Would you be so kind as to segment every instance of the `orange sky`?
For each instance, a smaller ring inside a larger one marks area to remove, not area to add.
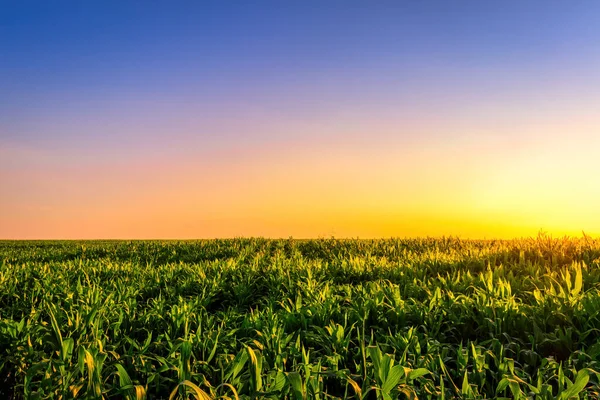
[[[554,134],[539,142],[534,131],[528,144],[517,146],[500,135],[466,137],[444,145],[424,144],[421,140],[400,144],[390,137],[385,145],[370,146],[368,140],[353,142],[331,140],[314,147],[300,143],[262,146],[249,153],[245,151],[217,150],[207,159],[183,151],[133,159],[116,158],[111,162],[92,162],[73,168],[67,160],[73,155],[66,151],[47,153],[14,148],[2,153],[2,160],[22,166],[17,173],[4,169],[0,175],[5,191],[0,201],[1,211],[0,238],[193,238],[241,236],[296,237],[369,237],[458,235],[464,237],[506,237],[535,235],[541,230],[557,235],[580,235],[582,230],[591,235],[600,233],[600,214],[595,210],[600,201],[600,185],[596,185],[595,171],[600,171],[600,158],[595,157],[596,149],[600,148],[600,138],[592,133],[582,133],[568,137]],[[552,128],[544,127],[546,134],[552,134]],[[585,126],[578,132],[588,132]]]

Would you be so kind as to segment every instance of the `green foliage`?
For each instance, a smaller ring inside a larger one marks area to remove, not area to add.
[[[600,398],[600,241],[589,238],[540,238],[506,241],[470,241],[451,238],[368,240],[281,240],[249,239],[193,241],[0,242],[0,398],[19,399],[336,399],[545,399]]]

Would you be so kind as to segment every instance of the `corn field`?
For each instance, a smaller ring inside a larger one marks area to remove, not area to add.
[[[506,241],[476,241],[451,238],[368,240],[292,240],[242,239],[193,241],[0,241],[0,398],[5,399],[441,399],[600,399],[600,241],[588,237],[559,239],[541,235],[535,238]]]

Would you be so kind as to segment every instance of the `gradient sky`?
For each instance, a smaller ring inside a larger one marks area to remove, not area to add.
[[[206,2],[52,1],[0,1],[0,239],[119,238],[203,238],[240,236],[295,237],[368,237],[453,235],[482,238],[536,235],[541,230],[557,235],[600,235],[600,1],[340,1]]]

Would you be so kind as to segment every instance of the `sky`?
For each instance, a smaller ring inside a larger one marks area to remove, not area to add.
[[[176,239],[252,236],[275,237],[361,237],[457,236],[468,238],[505,238],[537,235],[541,231],[554,235],[600,235],[600,27],[600,2],[594,1],[265,1],[246,2],[224,1],[52,1],[0,0],[0,239]]]

